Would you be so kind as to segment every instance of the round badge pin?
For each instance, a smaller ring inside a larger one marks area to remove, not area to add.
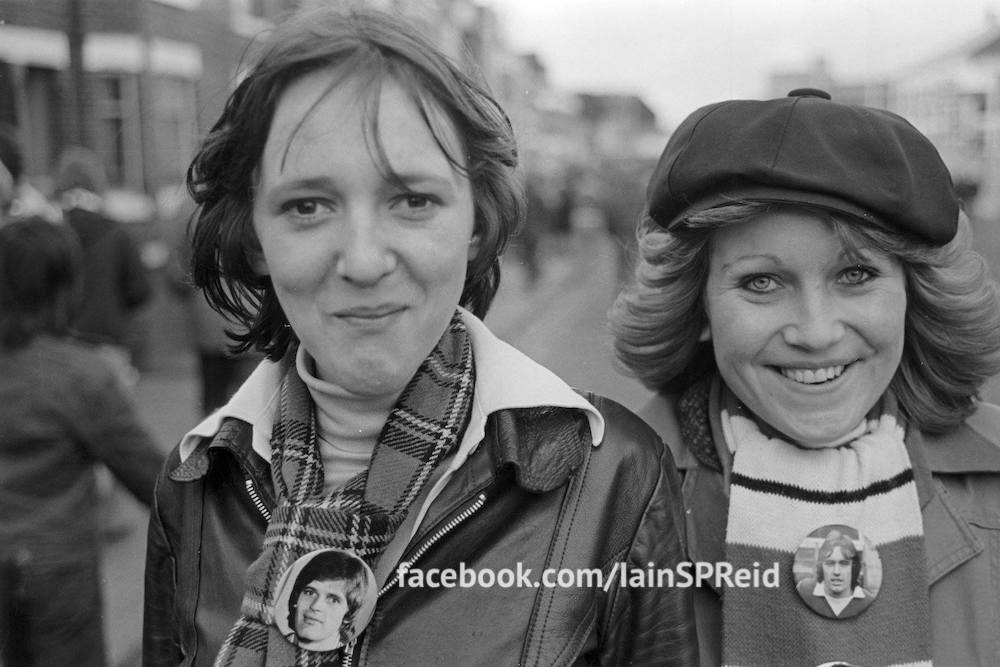
[[[353,552],[336,549],[324,549],[311,552],[298,559],[283,573],[278,585],[274,609],[274,624],[282,635],[292,644],[311,651],[331,651],[350,642],[363,631],[370,621],[377,601],[377,585],[374,574],[368,565]]]
[[[797,592],[804,603],[815,613],[830,619],[844,619],[854,617],[866,610],[878,595],[882,581],[882,562],[877,550],[868,538],[856,529],[846,525],[834,524],[821,527],[811,532],[802,542],[794,560],[793,571]]]

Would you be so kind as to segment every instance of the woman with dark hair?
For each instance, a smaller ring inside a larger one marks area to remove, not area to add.
[[[640,258],[634,282],[621,293],[611,313],[619,359],[659,394],[642,414],[667,440],[683,473],[689,559],[728,562],[734,567],[777,562],[784,572],[778,588],[701,587],[694,595],[702,664],[816,664],[839,661],[855,664],[996,664],[1000,659],[1000,592],[997,574],[1000,503],[1000,410],[979,400],[979,389],[1000,370],[1000,303],[982,258],[971,249],[970,228],[944,164],[930,141],[902,118],[887,111],[835,102],[823,91],[802,88],[779,100],[728,100],[696,110],[673,133],[648,186],[647,213],[639,228]],[[831,525],[848,525],[870,538],[882,565],[882,589],[864,612],[849,618],[823,618],[802,602],[790,574],[805,537]]]
[[[604,398],[580,395],[555,376],[492,335],[482,322],[499,283],[501,254],[524,215],[514,140],[507,117],[484,89],[405,23],[378,11],[321,9],[294,17],[273,31],[189,169],[189,187],[199,208],[193,222],[193,276],[212,304],[243,327],[236,348],[261,350],[267,357],[227,404],[191,431],[172,454],[159,481],[147,558],[144,664],[414,664],[689,663],[695,646],[687,590],[622,587],[616,578],[597,588],[526,585],[423,588],[402,572],[533,572],[587,569],[609,574],[616,565],[675,567],[682,552],[676,471],[662,443],[637,417]],[[371,566],[380,590],[376,612],[355,640],[335,651],[312,651],[288,642],[275,626],[276,582],[299,557],[324,548],[349,551]]]
[[[34,217],[0,226],[0,662],[7,665],[77,665],[103,667],[106,663],[101,610],[99,530],[106,519],[99,513],[95,469],[97,463],[105,464],[141,502],[151,504],[155,479],[164,459],[139,420],[114,367],[96,349],[69,336],[71,306],[80,271],[80,248],[70,229]]]

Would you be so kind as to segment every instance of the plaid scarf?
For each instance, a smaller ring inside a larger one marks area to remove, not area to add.
[[[728,665],[812,665],[841,662],[857,665],[930,665],[930,619],[921,514],[912,470],[892,395],[884,397],[881,413],[868,420],[857,437],[841,446],[821,449],[803,449],[765,433],[719,379],[693,387],[680,399],[681,426],[686,439],[694,439],[692,451],[719,459],[715,442],[723,441],[733,455],[725,546],[726,560],[735,569],[780,566],[779,588],[727,586],[723,591],[723,664]],[[848,526],[873,542],[881,559],[881,572],[868,572],[882,577],[880,589],[871,606],[857,615],[832,619],[812,610],[796,590],[796,563],[803,578],[803,563],[816,553],[805,538],[818,528],[835,525]]]
[[[276,590],[283,574],[299,557],[316,550],[331,548],[353,551],[373,568],[437,465],[455,448],[468,421],[472,402],[474,375],[471,341],[457,311],[440,341],[418,369],[391,412],[378,439],[368,468],[347,482],[344,487],[323,493],[324,470],[317,444],[312,400],[293,363],[289,364],[280,387],[280,402],[272,433],[271,473],[278,501],[266,530],[261,554],[248,570],[248,581],[240,617],[226,639],[215,662],[217,667],[264,665],[291,665],[313,667],[335,663],[341,650],[319,652],[297,647],[285,639],[274,625]]]

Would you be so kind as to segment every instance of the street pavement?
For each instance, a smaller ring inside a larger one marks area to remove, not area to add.
[[[513,252],[505,261],[501,288],[486,320],[494,332],[567,380],[571,385],[611,397],[636,411],[649,399],[650,393],[635,380],[619,375],[612,360],[611,336],[606,327],[606,312],[620,287],[617,268],[619,254],[612,240],[599,230],[582,230],[572,236],[549,241],[543,246],[541,275],[536,283],[529,284],[522,260]],[[162,297],[150,327],[153,333],[144,371],[135,394],[140,413],[166,453],[198,418],[198,397],[194,360],[185,344],[184,317],[177,306]],[[105,622],[112,667],[138,666],[142,616],[142,582],[147,512],[124,492],[117,493],[116,523],[125,527],[120,536],[107,542],[104,551]],[[984,395],[994,402],[1000,401],[1000,382],[994,381]]]

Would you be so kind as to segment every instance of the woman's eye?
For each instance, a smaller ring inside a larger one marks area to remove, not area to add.
[[[406,193],[397,197],[392,204],[393,209],[402,215],[407,216],[429,216],[434,210],[436,205],[439,204],[439,200],[432,196],[419,193]]]
[[[743,287],[753,292],[764,293],[772,291],[777,287],[777,283],[771,276],[763,275],[755,275],[747,278],[742,282]]]
[[[874,278],[876,274],[874,270],[868,267],[858,265],[848,268],[841,272],[841,278],[846,283],[852,285],[862,284]]]
[[[431,205],[430,198],[424,195],[414,194],[405,196],[405,200],[406,206],[413,209],[425,208]]]
[[[321,202],[315,199],[300,199],[286,202],[281,209],[283,213],[289,213],[297,217],[308,218],[320,214],[325,207]]]
[[[296,213],[302,215],[311,215],[315,213],[318,207],[315,201],[304,201],[302,202],[296,202],[292,209]]]

